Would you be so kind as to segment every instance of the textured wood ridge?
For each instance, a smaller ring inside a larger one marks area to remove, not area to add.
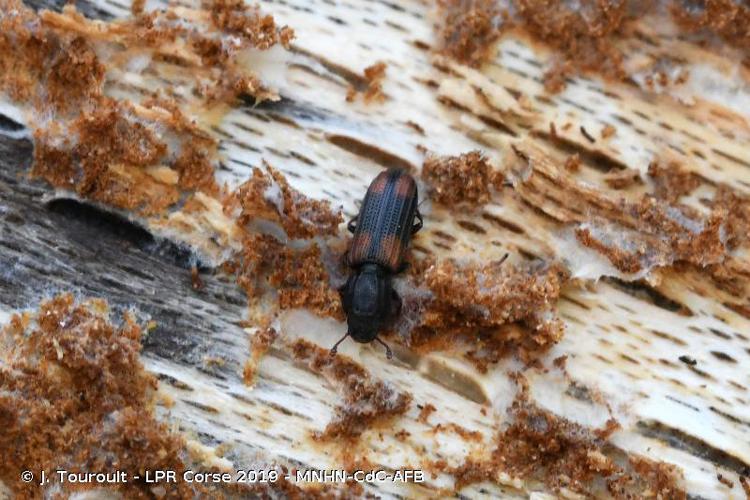
[[[517,390],[509,372],[523,371],[531,400],[552,413],[595,429],[614,417],[620,425],[608,442],[617,450],[677,465],[682,474],[678,482],[692,498],[744,498],[740,477],[750,473],[750,256],[745,248],[731,255],[740,286],[723,289],[697,268],[677,269],[669,266],[646,273],[622,273],[601,255],[577,243],[572,227],[579,220],[568,200],[545,184],[572,153],[582,158],[575,182],[630,201],[644,192],[643,182],[616,189],[611,180],[633,174],[644,179],[651,161],[675,161],[700,177],[700,185],[684,202],[696,207],[722,183],[748,196],[750,188],[750,74],[728,57],[708,51],[646,18],[626,45],[633,82],[614,83],[587,76],[572,77],[562,92],[551,96],[544,90],[543,76],[552,54],[517,32],[501,39],[495,58],[476,71],[426,49],[435,45],[436,9],[426,1],[347,0],[268,0],[259,4],[280,23],[294,27],[297,36],[289,52],[273,49],[251,63],[282,98],[278,101],[228,107],[218,116],[199,116],[199,122],[220,141],[221,164],[216,181],[234,189],[252,176],[252,168],[266,161],[284,173],[292,186],[311,198],[328,200],[351,218],[371,180],[385,167],[403,167],[419,174],[426,150],[439,156],[482,150],[513,185],[492,193],[491,201],[474,210],[423,202],[424,228],[414,237],[415,257],[454,258],[462,262],[498,260],[510,252],[509,262],[521,263],[538,258],[562,261],[576,280],[564,288],[557,306],[565,334],[532,368],[511,357],[491,366],[485,374],[461,357],[439,352],[420,355],[395,345],[396,360],[388,363],[378,345],[343,344],[338,351],[361,364],[375,377],[412,396],[408,411],[381,428],[367,429],[355,443],[318,442],[311,437],[333,419],[340,396],[334,384],[293,359],[286,345],[301,337],[328,349],[345,331],[345,324],[304,310],[285,311],[274,324],[284,338],[262,358],[252,387],[242,382],[250,338],[257,333],[243,292],[217,265],[237,247],[220,211],[207,200],[202,216],[179,212],[180,227],[123,212],[111,216],[68,193],[27,177],[33,152],[22,107],[0,98],[0,325],[15,311],[36,308],[41,300],[61,291],[107,299],[116,311],[132,310],[140,321],[152,319],[159,325],[144,339],[144,366],[159,378],[159,394],[175,404],[158,406],[159,418],[174,425],[194,446],[203,445],[207,464],[232,470],[276,463],[302,468],[337,469],[355,459],[376,468],[413,468],[443,460],[455,467],[490,450]],[[375,483],[365,485],[364,493],[387,497],[442,496],[526,498],[550,493],[541,483],[502,476],[454,491],[456,476],[438,472],[423,484]],[[111,95],[142,96],[157,79],[171,81],[167,62],[147,74],[124,72],[107,90]],[[655,61],[670,57],[692,73],[680,88],[649,88],[641,83]],[[387,64],[382,101],[346,100],[350,86],[363,90],[363,70],[380,60]],[[88,0],[78,7],[88,16],[101,19],[131,16],[127,1]],[[194,290],[189,273],[198,264],[204,286]],[[430,404],[437,409],[428,419],[420,418],[420,409]],[[451,430],[452,422],[475,434],[471,438]],[[519,156],[530,160],[525,171],[517,171]],[[566,355],[564,370],[552,363]],[[60,7],[54,2],[33,2],[37,6]],[[149,11],[164,2],[148,0]]]

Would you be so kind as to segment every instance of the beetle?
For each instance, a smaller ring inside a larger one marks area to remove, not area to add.
[[[368,188],[359,212],[348,224],[348,229],[354,236],[345,256],[347,266],[353,271],[347,281],[339,290],[348,325],[347,333],[331,348],[331,355],[335,355],[339,344],[349,336],[358,343],[377,341],[385,347],[388,359],[392,359],[392,351],[377,335],[392,323],[401,311],[401,299],[393,287],[393,276],[404,271],[408,266],[404,258],[412,237],[423,227],[423,220],[418,208],[418,191],[416,182],[410,174],[400,169],[389,169],[377,175]]]

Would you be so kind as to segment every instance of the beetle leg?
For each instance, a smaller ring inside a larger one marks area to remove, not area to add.
[[[353,234],[355,232],[356,228],[356,222],[358,218],[358,216],[355,216],[349,221],[347,225],[347,229]]]
[[[423,219],[421,214],[417,208],[416,213],[417,222],[413,225],[412,230],[412,234],[416,234],[418,231],[422,229],[423,225]]]
[[[336,355],[338,346],[349,336],[349,335],[348,331],[341,339],[337,341],[330,351],[330,356],[334,356]]]
[[[381,344],[382,345],[383,345],[386,351],[386,356],[388,360],[392,360],[393,356],[393,354],[389,346],[383,341],[378,337],[375,337],[375,340]]]

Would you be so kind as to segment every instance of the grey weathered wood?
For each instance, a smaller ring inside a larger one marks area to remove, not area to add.
[[[105,297],[116,311],[133,310],[143,319],[154,318],[159,326],[145,338],[144,353],[191,365],[200,365],[205,355],[224,357],[229,350],[246,349],[245,333],[238,324],[244,313],[247,298],[228,277],[218,278],[211,272],[203,272],[204,287],[198,292],[192,288],[190,268],[197,260],[189,250],[167,241],[157,241],[142,227],[122,217],[82,204],[70,198],[55,198],[48,186],[27,177],[33,148],[29,140],[16,140],[0,135],[0,242],[2,261],[0,276],[0,303],[14,309],[32,308],[44,299],[61,292],[72,292],[82,297]],[[229,341],[226,334],[219,338],[216,332],[233,333],[237,341]],[[229,364],[216,370],[238,370],[238,366]]]

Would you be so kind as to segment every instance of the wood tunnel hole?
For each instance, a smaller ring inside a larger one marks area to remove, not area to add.
[[[23,130],[25,126],[1,114],[0,115],[0,130],[3,130],[13,132],[17,132]]]
[[[359,91],[366,89],[368,85],[368,80],[362,75],[356,73],[345,66],[336,63],[319,55],[305,49],[296,44],[292,46],[291,52],[303,55],[312,59],[320,64],[331,73],[343,79],[349,84]]]
[[[196,265],[201,272],[211,269],[204,264],[187,248],[167,240],[157,239],[143,226],[119,214],[103,209],[91,204],[68,198],[60,198],[49,201],[45,206],[49,211],[59,215],[66,220],[61,229],[74,233],[77,239],[83,239],[101,244],[118,244],[126,243],[146,253],[155,255],[183,269],[190,269]]]
[[[487,212],[482,212],[482,218],[489,221],[494,224],[510,231],[517,234],[526,234],[523,228],[516,224],[489,213]]]
[[[577,153],[585,165],[589,166],[602,173],[607,173],[627,170],[627,165],[601,151],[586,148],[579,144],[563,137],[545,132],[534,132],[534,135],[547,142],[566,155],[571,156]]]
[[[465,230],[479,234],[486,234],[485,229],[478,225],[473,222],[466,220],[457,220],[457,224]]]

